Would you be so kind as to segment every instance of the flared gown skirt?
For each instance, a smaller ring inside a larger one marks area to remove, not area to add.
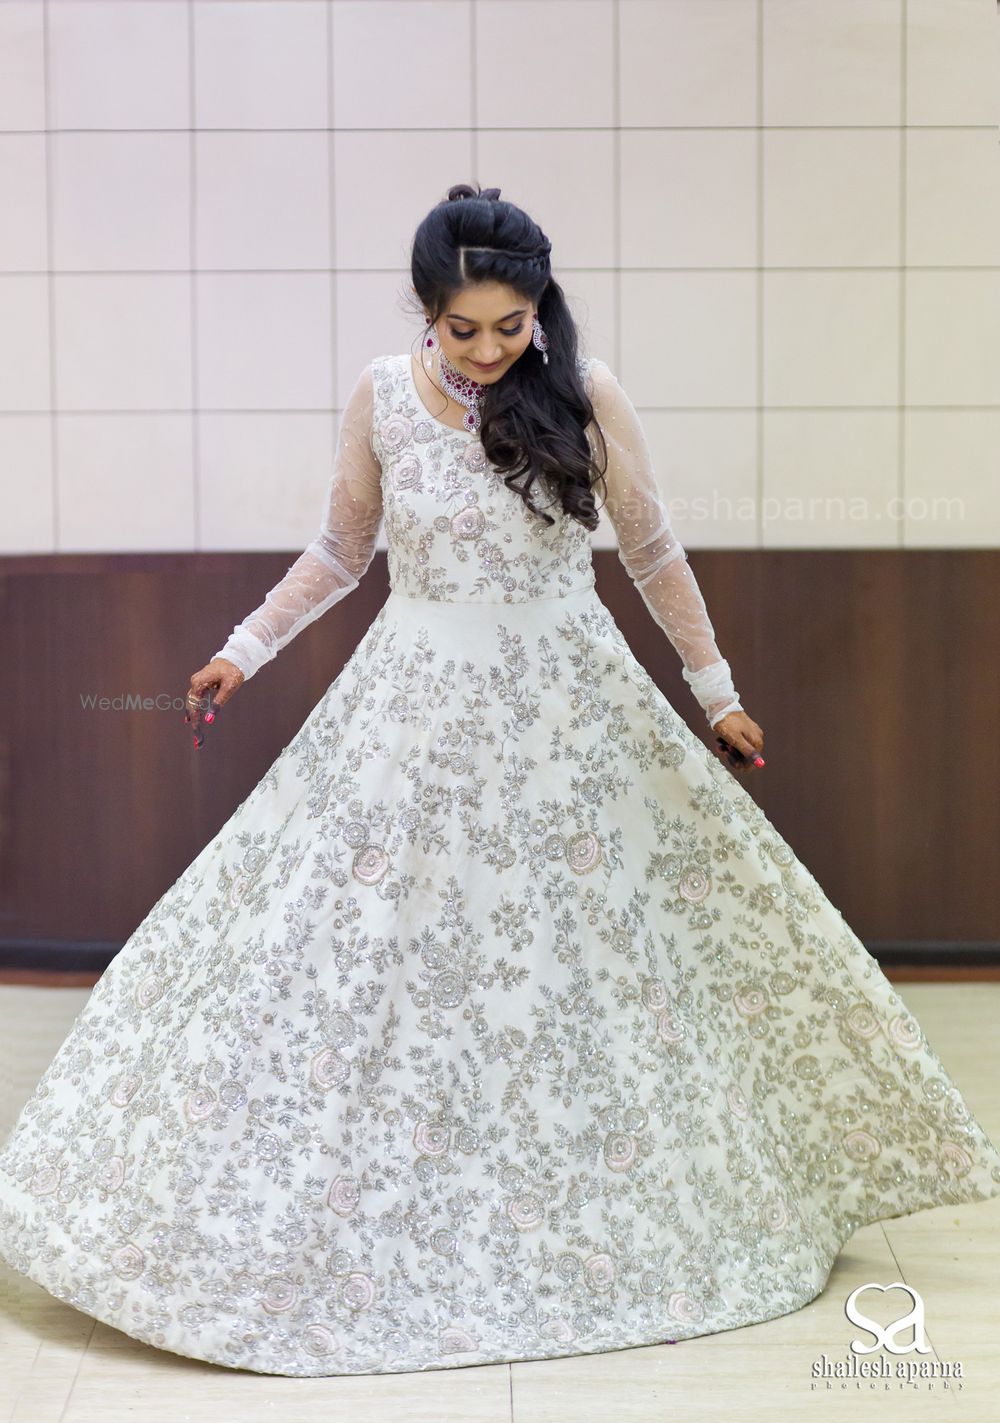
[[[56,1297],[145,1343],[229,1367],[296,1376],[406,1371],[590,1353],[729,1330],[795,1311],[822,1292],[837,1255],[855,1229],[878,1219],[1000,1195],[1000,1157],[906,1006],[793,849],[652,682],[591,585],[559,596],[512,603],[448,603],[391,593],[348,662],[255,788],[147,915],[101,977],[0,1150],[0,1255]]]

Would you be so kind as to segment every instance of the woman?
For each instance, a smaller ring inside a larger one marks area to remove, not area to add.
[[[0,1247],[11,1265],[72,1305],[151,1345],[232,1367],[285,1375],[393,1372],[596,1352],[726,1330],[792,1312],[822,1292],[838,1252],[858,1226],[926,1208],[1000,1195],[1000,1156],[872,957],[750,796],[659,693],[595,592],[589,539],[603,492],[625,566],[681,659],[685,677],[716,735],[762,766],[763,732],[741,706],[682,547],[672,532],[634,406],[603,360],[583,360],[543,232],[520,208],[460,184],[419,224],[411,272],[426,318],[421,357],[378,356],[362,372],[346,406],[322,531],[190,685],[195,736],[207,694],[219,704],[363,577],[384,517],[392,591],[347,664],[254,790],[148,915],[105,972],[0,1152]]]

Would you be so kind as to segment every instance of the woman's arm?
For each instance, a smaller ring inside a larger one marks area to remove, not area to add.
[[[373,404],[373,375],[370,363],[361,373],[342,414],[336,454],[320,530],[278,584],[268,592],[262,605],[235,627],[224,647],[214,655],[231,661],[248,679],[305,627],[356,587],[372,559],[382,517],[381,466],[371,444]]]
[[[593,357],[590,363],[593,408],[606,442],[608,455],[606,508],[619,540],[618,556],[640,592],[649,611],[682,659],[682,674],[712,726],[728,713],[742,708],[733,684],[728,662],[721,656],[707,609],[685,551],[672,528],[669,515],[660,495],[650,452],[636,409],[606,362]]]

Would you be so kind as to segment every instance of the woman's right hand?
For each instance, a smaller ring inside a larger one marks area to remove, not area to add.
[[[192,675],[186,699],[185,721],[191,725],[196,741],[203,734],[199,730],[204,715],[212,705],[219,708],[226,703],[245,680],[245,674],[226,658],[216,657]]]

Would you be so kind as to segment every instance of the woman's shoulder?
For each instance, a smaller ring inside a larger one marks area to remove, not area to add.
[[[611,368],[606,361],[597,356],[589,356],[584,359],[589,370],[599,375],[612,374]]]
[[[594,356],[579,357],[579,365],[582,378],[592,398],[598,396],[617,383],[615,375],[610,366],[602,358]]]
[[[409,352],[401,354],[397,353],[385,353],[371,358],[365,367],[371,369],[376,378],[387,369],[395,368],[402,368],[404,363],[409,359]]]

